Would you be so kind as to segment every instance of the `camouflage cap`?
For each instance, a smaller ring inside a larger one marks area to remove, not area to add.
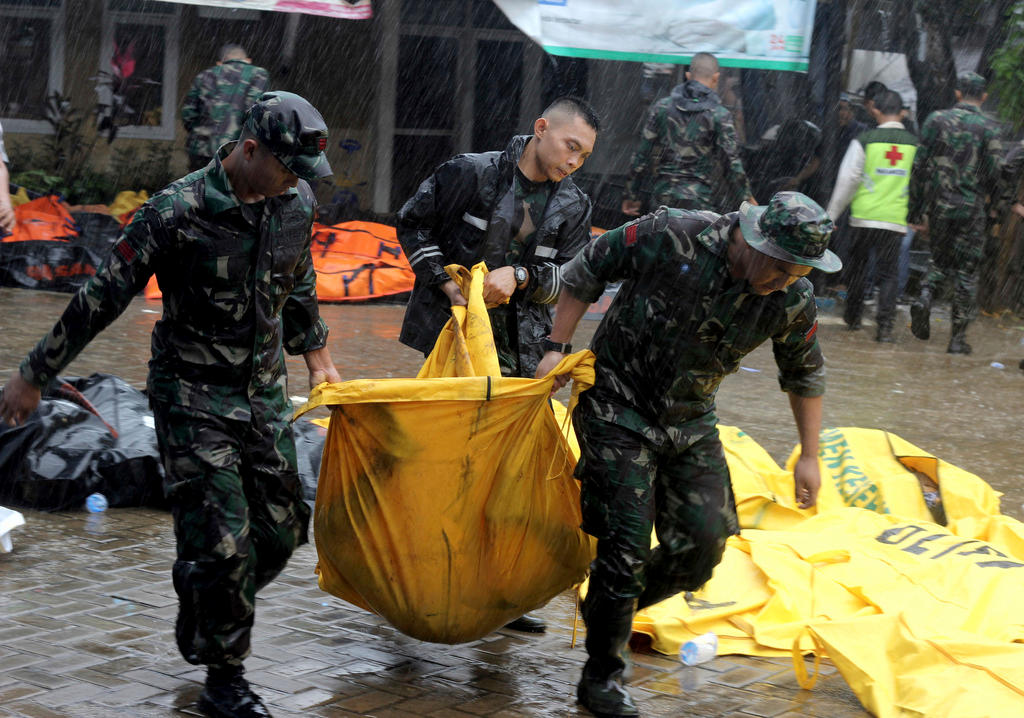
[[[744,202],[739,210],[741,231],[748,244],[756,250],[771,257],[790,263],[817,268],[828,273],[836,272],[843,267],[839,257],[826,248],[835,225],[823,208],[807,196],[798,192],[785,191],[774,194],[766,206],[757,206]]]
[[[250,131],[289,169],[302,179],[313,180],[333,174],[323,150],[327,147],[328,131],[322,116],[307,100],[293,93],[281,91],[272,91],[263,94],[259,101],[248,110],[242,125]]]
[[[983,76],[975,72],[963,72],[957,78],[956,89],[960,91],[963,96],[975,98],[981,97],[985,92],[986,86],[986,82]]]

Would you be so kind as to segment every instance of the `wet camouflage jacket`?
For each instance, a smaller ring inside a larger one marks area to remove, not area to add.
[[[399,337],[402,342],[422,352],[430,352],[450,315],[450,302],[439,286],[449,278],[443,266],[452,263],[469,267],[484,259],[491,269],[506,265],[506,252],[512,239],[509,228],[515,224],[514,170],[530,136],[515,136],[504,151],[459,155],[439,166],[398,212],[397,235],[417,277]],[[530,279],[525,289],[515,291],[510,300],[517,319],[520,376],[531,376],[544,352],[539,344],[551,329],[551,307],[557,300],[561,287],[558,269],[587,243],[590,235],[591,201],[568,177],[557,183],[533,236],[522,249],[519,263],[527,268]]]
[[[999,136],[1000,127],[976,106],[968,103],[959,103],[952,108],[933,112],[922,127],[919,146],[914,161],[909,188],[908,222],[919,225],[926,216],[931,220],[964,220],[984,217],[986,196],[998,193],[1002,148]]]
[[[640,143],[633,157],[623,199],[640,200],[641,185],[647,176],[653,176],[652,197],[655,205],[665,203],[672,205],[672,198],[681,199],[706,208],[712,207],[714,193],[711,183],[718,162],[724,163],[724,174],[730,189],[730,207],[737,207],[752,194],[739,154],[739,146],[731,116],[714,91],[700,83],[691,80],[674,88],[670,96],[656,101],[648,111]]]
[[[782,390],[805,397],[824,394],[824,361],[816,336],[816,310],[810,281],[802,278],[783,291],[763,296],[751,292],[748,282],[730,277],[726,252],[738,215],[664,209],[601,235],[563,268],[563,281],[573,296],[588,303],[598,299],[607,283],[624,280],[592,341],[597,370],[595,387],[587,393],[597,417],[635,431],[660,446],[667,441],[685,446],[692,440],[693,423],[713,425],[716,390],[725,375],[736,372],[743,357],[771,338]]]
[[[39,387],[48,383],[71,362],[94,336],[116,319],[155,272],[163,294],[163,316],[154,326],[148,388],[151,398],[237,420],[247,420],[258,410],[276,416],[288,410],[283,350],[296,355],[325,346],[328,328],[319,316],[310,246],[315,201],[305,180],[284,195],[246,206],[237,201],[218,157],[213,166],[187,175],[153,196],[136,213],[100,269],[75,295],[54,328],[42,339],[21,365],[22,377]],[[232,144],[219,153],[225,157]]]
[[[266,70],[241,60],[230,60],[202,71],[195,78],[182,108],[182,121],[188,133],[186,148],[188,154],[197,157],[213,157],[222,144],[238,139],[245,111],[254,104],[269,87],[269,76]]]

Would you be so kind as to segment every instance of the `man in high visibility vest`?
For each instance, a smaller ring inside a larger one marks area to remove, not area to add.
[[[907,231],[908,187],[918,142],[916,137],[905,129],[901,121],[903,101],[898,92],[886,90],[875,96],[871,111],[878,124],[876,128],[863,132],[851,142],[841,164],[832,198],[828,205],[828,214],[836,220],[850,204],[851,246],[848,267],[849,276],[844,320],[851,330],[860,329],[871,251],[875,253],[875,274],[880,288],[876,314],[877,327],[876,342],[892,342],[897,299],[898,259],[902,240]]]

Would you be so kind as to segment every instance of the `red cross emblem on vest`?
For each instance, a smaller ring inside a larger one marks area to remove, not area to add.
[[[903,159],[904,155],[898,149],[896,145],[893,145],[889,151],[885,153],[884,157],[890,161],[890,166],[895,166],[899,160]]]

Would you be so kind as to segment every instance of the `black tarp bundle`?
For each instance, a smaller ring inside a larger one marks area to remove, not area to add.
[[[116,218],[104,214],[88,212],[76,212],[72,214],[75,224],[64,237],[0,243],[0,286],[67,292],[74,292],[92,276],[106,258],[119,235],[121,227]]]
[[[81,507],[89,494],[99,492],[106,496],[110,506],[159,505],[162,501],[162,467],[160,463],[152,417],[146,396],[116,376],[95,373],[87,378],[65,378],[44,396],[37,410],[19,427],[0,424],[0,501],[9,505],[48,510],[58,510]]]
[[[37,410],[21,426],[13,427],[0,423],[0,504],[51,511],[81,508],[89,494],[96,492],[106,495],[110,507],[163,506],[162,471],[153,419],[146,395],[116,376],[98,373],[85,378],[66,378],[57,380],[55,388],[44,395]],[[295,423],[295,438],[304,499],[314,500],[326,430],[304,420]]]

